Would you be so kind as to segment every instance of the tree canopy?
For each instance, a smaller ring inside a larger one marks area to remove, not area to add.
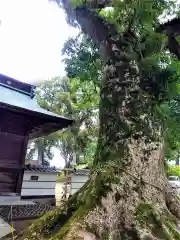
[[[50,151],[53,146],[59,149],[60,153],[59,154],[65,159],[66,165],[73,164],[77,164],[80,162],[91,162],[93,145],[94,147],[97,141],[98,121],[98,105],[99,101],[98,88],[94,85],[92,81],[90,82],[85,81],[82,83],[79,78],[63,78],[59,77],[45,82],[39,86],[38,91],[38,101],[41,106],[60,115],[72,118],[75,121],[73,126],[70,127],[66,130],[59,131],[45,138],[45,143],[47,143],[47,147],[43,149],[46,150],[46,149]]]

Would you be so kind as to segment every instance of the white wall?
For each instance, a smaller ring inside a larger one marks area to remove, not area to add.
[[[30,172],[26,171],[24,173],[22,188],[21,192],[21,196],[34,196],[51,195],[55,195],[56,179],[57,174],[55,173],[47,173],[28,171]],[[39,177],[38,180],[31,180],[31,176],[37,176]]]
[[[39,179],[37,180],[42,181],[48,181],[46,180],[51,181],[56,181],[56,178],[57,174],[55,173],[51,173],[37,172],[29,171],[25,171],[24,174],[23,181],[28,180],[30,180],[30,177],[33,176],[39,176]]]
[[[72,183],[71,188],[71,194],[73,194],[79,190],[86,182],[88,180],[88,176],[84,175],[72,175],[72,180],[71,178]]]

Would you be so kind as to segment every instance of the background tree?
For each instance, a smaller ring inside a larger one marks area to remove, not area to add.
[[[53,140],[48,138],[49,137],[41,137],[29,142],[27,152],[26,158],[26,162],[34,160],[38,160],[39,164],[41,165],[48,166],[50,165],[50,161],[52,160],[54,156],[53,151],[52,149],[54,145],[54,141]]]
[[[75,122],[73,126],[68,128],[67,130],[59,131],[51,136],[54,142],[54,146],[56,146],[60,151],[60,153],[65,160],[66,167],[70,164],[77,164],[80,162],[86,162],[86,156],[85,152],[88,152],[89,144],[94,141],[97,134],[97,128],[98,124],[97,119],[97,110],[99,99],[98,92],[97,88],[95,92],[95,87],[93,82],[81,82],[79,78],[73,79],[63,78],[56,78],[50,81],[45,81],[40,87],[38,93],[38,98],[39,104],[45,108],[54,112],[61,115],[72,118]]]
[[[50,213],[40,219],[27,230],[23,236],[37,239],[41,237],[55,239],[75,239],[79,238],[106,239],[179,239],[180,235],[177,229],[177,222],[180,217],[179,200],[166,181],[164,170],[164,126],[159,110],[165,101],[171,102],[172,100],[169,96],[170,88],[179,84],[179,73],[171,68],[172,58],[168,55],[166,45],[166,38],[154,31],[154,26],[159,24],[159,15],[172,9],[173,2],[152,0],[148,1],[117,1],[113,2],[103,1],[95,1],[79,2],[74,5],[70,2],[64,0],[63,5],[69,17],[69,22],[73,23],[77,21],[84,33],[90,37],[96,46],[103,62],[103,69],[102,80],[100,84],[100,107],[99,111],[100,127],[97,149],[90,178],[83,188],[76,194],[59,210]],[[108,11],[102,10],[109,4],[113,7]]]
[[[65,69],[69,78],[76,78],[80,79],[81,83],[84,82],[88,82],[94,85],[94,93],[98,92],[101,81],[102,73],[102,61],[100,57],[99,53],[96,47],[93,43],[91,39],[87,37],[88,36],[81,32],[77,37],[72,37],[67,40],[64,45],[62,52],[64,56]]]
[[[40,85],[37,93],[39,105],[49,110],[68,117],[78,120],[74,126],[66,131],[60,131],[57,133],[50,136],[51,141],[48,141],[49,137],[45,137],[46,145],[45,153],[51,154],[53,146],[60,150],[60,154],[65,161],[65,166],[69,166],[71,163],[76,164],[80,162],[91,164],[95,153],[98,133],[98,115],[99,93],[100,79],[102,74],[101,69],[103,65],[98,52],[91,40],[82,33],[75,38],[69,38],[65,44],[63,50],[64,58],[67,74],[69,78],[62,78],[58,77],[48,81]],[[42,139],[37,139],[28,151],[27,159],[32,159],[38,148],[40,153]],[[86,121],[83,121],[84,115],[87,115]],[[79,116],[81,116],[83,122],[79,121]],[[80,124],[81,131],[79,128]]]

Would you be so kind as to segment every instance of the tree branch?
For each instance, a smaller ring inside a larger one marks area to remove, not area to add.
[[[106,55],[105,48],[107,48],[107,46],[105,43],[109,44],[108,43],[111,37],[117,35],[117,33],[115,25],[111,24],[106,21],[106,19],[99,15],[96,11],[92,10],[92,6],[90,9],[90,5],[91,3],[94,7],[98,7],[98,2],[97,4],[95,0],[91,0],[84,4],[79,6],[75,7],[72,6],[71,1],[65,0],[61,0],[61,2],[68,16],[70,20],[76,20],[80,26],[83,32],[89,36],[100,50],[101,54]],[[99,2],[101,3],[108,3],[108,1],[104,0],[103,0]],[[56,0],[56,2],[60,2],[59,0]]]
[[[180,99],[178,98],[169,99],[167,98],[162,98],[164,99],[161,99],[160,98],[159,103],[161,103],[165,101],[176,101],[180,102]]]
[[[80,25],[84,33],[85,32],[95,43],[95,44],[99,46],[102,42],[108,41],[110,37],[116,33],[115,26],[114,28],[111,24],[110,26],[105,19],[97,14],[96,12],[89,9],[85,6],[80,6],[82,7],[76,7],[75,11],[76,15],[76,19]]]
[[[112,1],[110,0],[87,0],[83,2],[85,3],[84,4],[91,9],[101,9],[103,8],[112,6]],[[54,0],[55,1],[58,3],[58,6],[62,1],[64,5],[64,0]],[[52,1],[53,1],[53,0],[49,0]]]

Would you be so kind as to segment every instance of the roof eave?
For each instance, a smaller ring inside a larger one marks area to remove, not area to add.
[[[42,124],[36,128],[32,129],[32,130],[29,134],[30,139],[32,139],[46,135],[48,135],[52,133],[67,127],[71,126],[74,122],[74,120],[59,116],[54,116],[43,113],[33,111],[15,106],[10,105],[5,103],[0,103],[0,108],[8,109],[14,112],[15,112],[31,116],[40,117],[38,118],[46,119],[46,123]],[[48,122],[47,120],[48,118]]]
[[[50,122],[48,125],[46,124],[39,126],[39,128],[33,129],[32,130],[29,134],[29,138],[32,139],[34,139],[42,136],[46,136],[50,134],[58,131],[64,128],[66,128],[73,124],[73,120],[68,120],[64,121],[63,123],[63,121],[59,123],[54,123]]]

